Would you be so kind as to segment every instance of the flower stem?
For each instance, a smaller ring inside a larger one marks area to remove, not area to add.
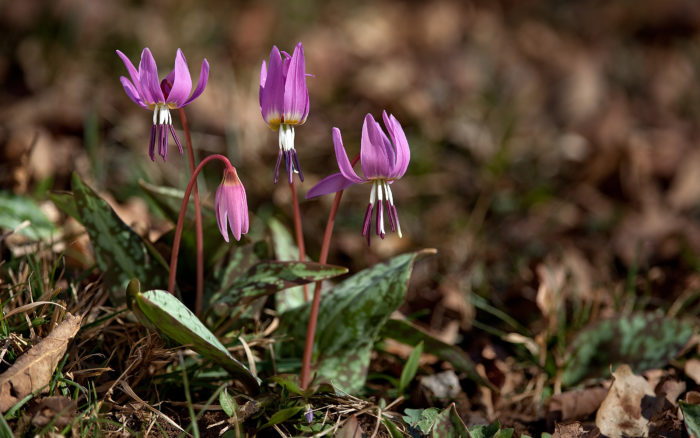
[[[196,292],[195,315],[199,317],[202,309],[204,265],[203,256],[203,231],[202,224],[201,207],[197,184],[195,176],[193,185],[194,195],[195,221],[196,245]],[[186,138],[189,162],[190,173],[194,175],[195,167],[195,161],[194,154],[189,127],[185,113],[184,108],[180,108],[179,112]]]
[[[321,286],[323,281],[316,281],[315,286],[314,293],[305,341],[305,346],[303,355],[301,375],[300,377],[301,389],[307,389],[310,382],[311,361],[316,328],[320,304]],[[325,264],[327,261],[334,224],[335,218],[342,198],[343,190],[337,191],[328,218],[324,234],[321,251],[319,259],[319,264]],[[360,158],[360,153],[352,159],[351,166],[354,166]]]
[[[225,156],[218,154],[214,154],[208,156],[202,160],[193,172],[185,192],[178,217],[171,255],[169,275],[168,290],[171,294],[174,293],[178,256],[185,216],[190,195],[196,183],[197,176],[208,162],[217,159],[223,162],[229,168],[233,167],[230,162]]]
[[[293,178],[289,185],[291,193],[293,208],[294,225],[297,244],[299,252],[299,260],[303,262],[305,259],[305,249],[301,219],[301,215],[294,181]],[[303,284],[304,297],[304,301],[308,303],[309,299],[308,284]]]

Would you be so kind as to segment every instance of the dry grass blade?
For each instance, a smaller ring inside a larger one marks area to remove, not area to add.
[[[138,403],[156,415],[161,418],[174,427],[178,430],[190,437],[192,436],[188,433],[174,421],[164,414],[151,406],[139,397],[125,381],[121,381],[120,386],[124,392],[128,395]]]
[[[0,320],[6,319],[15,314],[27,311],[35,307],[43,305],[54,305],[59,307],[64,310],[66,310],[65,306],[55,302],[49,301],[37,301],[35,302],[18,307],[9,312],[4,315]]]
[[[59,361],[66,351],[69,342],[79,330],[82,316],[75,316],[68,314],[66,319],[45,338],[18,359],[15,364],[0,376],[0,411],[4,412],[24,397],[48,385],[52,375]]]

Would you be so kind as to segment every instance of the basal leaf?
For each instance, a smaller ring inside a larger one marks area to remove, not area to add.
[[[273,425],[281,423],[293,417],[303,411],[305,409],[301,406],[296,406],[298,407],[293,407],[282,409],[276,412],[271,416],[269,421],[264,425],[260,428],[263,429],[269,427]]]
[[[52,192],[54,193],[49,193],[49,197],[56,206],[75,219],[80,222],[80,217],[74,197],[73,193],[67,192]]]
[[[282,223],[273,218],[268,223],[271,235],[271,238],[276,259],[280,261],[289,261],[298,260],[298,248],[290,232],[286,229]],[[281,293],[275,295],[275,300],[276,308],[279,314],[283,314],[286,310],[298,307],[304,304],[304,296],[302,287],[294,287],[288,289]]]
[[[420,257],[435,253],[435,250],[424,250],[418,252],[401,255],[362,271],[346,279],[335,287],[321,299],[314,351],[317,358],[317,371],[319,376],[329,379],[338,387],[350,393],[355,392],[363,386],[369,361],[369,353],[379,332],[391,313],[403,303],[408,283],[414,262]],[[311,305],[307,303],[302,306],[291,310],[282,315],[280,331],[291,335],[294,341],[282,347],[293,356],[301,355]]]
[[[473,426],[468,429],[469,435],[473,438],[509,438],[513,435],[514,430],[510,428],[505,429],[501,429],[500,425],[498,421],[497,421],[489,425],[482,424]]]
[[[291,262],[263,261],[252,266],[246,273],[235,278],[232,284],[212,299],[218,303],[241,305],[251,301],[256,298],[276,292],[292,286],[300,285],[338,276],[347,273],[347,268],[329,265],[324,265],[312,262]]]
[[[203,356],[213,361],[241,380],[249,388],[258,388],[259,380],[240,362],[233,358],[226,348],[216,337],[188,308],[169,292],[161,290],[152,290],[145,292],[137,292],[129,285],[130,296],[129,303],[131,309],[144,324],[155,329],[166,336],[183,345],[191,345],[193,349]]]
[[[435,355],[441,359],[451,363],[457,370],[465,373],[469,378],[482,385],[492,387],[490,383],[482,378],[476,371],[476,366],[467,354],[462,350],[456,346],[447,344],[434,337],[408,321],[393,319],[389,319],[381,329],[380,336],[398,341],[408,345],[415,345],[420,342],[424,342],[426,352]]]
[[[449,407],[440,412],[435,419],[431,435],[434,438],[471,438],[471,437],[463,421],[457,412],[454,402]]]
[[[402,418],[408,425],[420,431],[425,434],[429,433],[440,413],[438,409],[434,407],[424,409],[414,409],[408,408],[404,410],[405,414]]]
[[[568,360],[563,371],[562,382],[565,386],[571,386],[587,377],[597,377],[607,375],[611,364],[628,363],[636,373],[649,369],[663,367],[681,351],[693,333],[693,327],[685,321],[666,318],[661,315],[652,313],[642,313],[601,321],[579,333],[571,344]]]
[[[235,400],[228,392],[224,387],[224,390],[219,393],[219,402],[223,410],[229,418],[234,416],[238,409],[238,406]]]
[[[0,227],[8,230],[12,230],[18,227],[23,221],[29,221],[30,225],[20,229],[18,233],[33,239],[48,239],[55,235],[58,230],[54,225],[44,214],[38,206],[32,199],[22,196],[3,191],[0,191]]]
[[[163,286],[167,281],[167,265],[158,252],[120,219],[110,206],[89,187],[74,173],[72,179],[72,188],[81,223],[86,227],[94,250],[97,265],[104,274],[104,279],[113,299],[118,302],[124,302],[124,289],[130,279],[137,278],[144,282],[144,288],[151,289]]]
[[[403,393],[415,376],[418,369],[419,363],[420,358],[423,352],[424,346],[423,341],[420,341],[415,347],[406,362],[403,369],[400,377],[398,391],[400,394]]]
[[[679,405],[683,414],[685,425],[688,432],[689,436],[694,437],[700,437],[700,405],[691,404],[683,401],[679,401]]]

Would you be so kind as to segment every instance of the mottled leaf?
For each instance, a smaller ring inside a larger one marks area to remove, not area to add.
[[[571,386],[587,377],[596,377],[608,375],[611,364],[628,363],[636,373],[649,369],[663,367],[680,352],[692,335],[693,329],[691,325],[681,320],[665,318],[661,315],[650,313],[644,313],[600,321],[578,334],[571,344],[569,355],[562,377],[562,383],[566,386]]]
[[[54,204],[64,212],[80,222],[80,217],[74,197],[73,193],[69,192],[53,192],[48,195]]]
[[[270,230],[275,256],[278,261],[289,261],[298,260],[299,256],[298,249],[290,232],[276,219],[271,218],[268,225]],[[293,287],[287,289],[283,292],[275,295],[276,308],[279,314],[283,313],[287,310],[304,305],[304,300],[303,287]]]
[[[247,387],[255,389],[259,384],[259,380],[253,376],[247,367],[232,357],[226,348],[206,326],[183,304],[169,292],[161,290],[152,290],[145,292],[136,292],[138,288],[133,286],[133,281],[129,286],[129,298],[128,303],[130,308],[144,325],[156,330],[177,342],[184,345],[191,345],[192,349],[226,369],[230,373],[241,380]]]
[[[436,250],[425,250],[401,255],[362,271],[346,279],[323,296],[321,300],[314,351],[316,358],[318,376],[331,380],[334,385],[347,392],[354,393],[364,385],[370,354],[374,341],[390,314],[402,304],[414,262],[420,257],[430,254],[434,254]],[[281,346],[293,355],[301,355],[311,305],[307,303],[302,306],[291,310],[282,315],[280,323],[280,332],[291,335],[294,341]]]
[[[266,261],[255,264],[246,273],[235,278],[234,282],[223,291],[213,296],[213,302],[240,305],[245,304],[256,298],[276,292],[292,286],[300,285],[338,276],[347,273],[347,268],[329,265],[324,265],[312,262],[288,262]]]
[[[683,401],[679,401],[679,405],[683,414],[684,420],[685,425],[690,437],[700,438],[700,405],[695,404],[691,404]]]
[[[167,265],[158,252],[120,219],[110,206],[89,187],[81,181],[80,177],[74,173],[72,180],[72,187],[81,222],[87,230],[94,250],[97,265],[104,274],[104,281],[109,290],[112,297],[118,303],[124,301],[124,289],[131,278],[138,278],[143,282],[146,289],[161,287],[167,282]]]
[[[432,407],[425,409],[413,409],[409,408],[405,409],[405,415],[401,418],[411,427],[417,429],[423,433],[428,434],[432,428],[440,412],[437,408]]]
[[[470,438],[470,436],[465,425],[456,410],[455,404],[453,402],[450,406],[438,414],[433,425],[431,436],[434,438]]]
[[[497,421],[489,425],[477,425],[473,426],[468,429],[469,435],[464,436],[471,436],[471,438],[510,438],[515,430],[509,428],[507,429],[501,429],[500,425],[498,421]]]
[[[463,372],[471,379],[481,385],[492,387],[494,389],[491,383],[482,378],[476,371],[475,365],[468,355],[464,351],[453,345],[446,344],[408,321],[393,319],[389,319],[381,329],[380,336],[398,341],[408,345],[415,345],[420,342],[424,342],[426,353],[432,354],[443,360],[449,362],[459,371]]]
[[[23,221],[29,221],[29,225],[18,230],[18,233],[30,238],[31,239],[48,239],[55,235],[58,230],[44,214],[38,206],[32,199],[22,196],[3,191],[0,194],[0,228],[8,230],[12,230],[18,227]]]

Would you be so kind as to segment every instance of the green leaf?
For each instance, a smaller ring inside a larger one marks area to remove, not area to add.
[[[425,409],[411,409],[409,408],[405,409],[405,414],[402,418],[408,425],[419,430],[425,434],[429,433],[433,426],[440,412],[437,408],[432,407]]]
[[[693,327],[685,321],[666,318],[661,315],[653,313],[642,313],[601,321],[579,333],[571,344],[568,360],[563,371],[562,382],[565,386],[571,386],[588,377],[599,377],[609,374],[610,364],[628,363],[637,374],[648,369],[663,367],[681,351],[693,333]]]
[[[167,291],[159,290],[152,290],[136,294],[131,283],[129,287],[130,298],[129,300],[130,308],[144,325],[155,329],[161,333],[183,345],[191,345],[192,349],[223,367],[230,373],[241,380],[250,389],[256,390],[260,382],[244,365],[232,357],[224,345],[202,323],[185,305]]]
[[[282,261],[293,261],[299,259],[298,247],[296,245],[294,239],[289,231],[277,219],[271,218],[268,224],[271,234],[274,252],[277,260]],[[302,287],[294,287],[288,289],[281,293],[275,295],[276,308],[279,314],[283,314],[286,310],[298,307],[304,304],[304,296]]]
[[[470,438],[470,435],[463,421],[456,410],[455,404],[453,402],[449,407],[442,411],[435,419],[431,436],[434,438]]]
[[[312,262],[290,262],[264,261],[254,265],[244,274],[236,278],[232,284],[213,297],[212,302],[240,305],[245,304],[259,297],[271,294],[289,287],[313,282],[338,276],[347,273],[347,268],[329,265],[324,265]]]
[[[161,287],[167,282],[167,264],[154,248],[123,222],[107,203],[101,198],[74,173],[72,179],[72,187],[81,222],[87,229],[94,251],[97,265],[104,274],[104,279],[112,297],[117,303],[122,303],[124,299],[124,289],[130,279],[137,278],[143,282],[146,289]]]
[[[472,380],[481,385],[490,387],[495,390],[492,384],[484,379],[477,373],[475,364],[464,351],[455,346],[447,344],[434,337],[408,321],[392,319],[389,319],[382,328],[380,335],[385,338],[390,338],[408,345],[415,345],[419,342],[424,342],[426,352],[434,355],[441,359],[451,363],[457,370],[463,372]]]
[[[679,405],[683,414],[685,424],[688,434],[692,437],[700,438],[700,405],[696,405],[687,403],[683,401],[679,401]]]
[[[401,395],[415,376],[418,369],[419,360],[423,352],[423,341],[420,341],[416,346],[409,357],[405,364],[400,377],[398,391]]]
[[[74,197],[73,193],[67,192],[53,192],[48,195],[54,204],[63,211],[75,219],[80,222],[80,217]]]
[[[434,254],[436,250],[425,250],[401,255],[362,271],[346,279],[321,298],[314,350],[317,356],[317,375],[331,380],[335,386],[349,393],[357,392],[364,385],[371,351],[376,337],[392,312],[398,308],[403,302],[414,262],[418,259],[429,254]],[[306,303],[302,306],[288,311],[281,316],[280,332],[291,336],[294,340],[282,346],[292,357],[301,355],[310,311],[310,303]]]
[[[302,396],[306,396],[307,392],[303,391],[295,380],[299,376],[293,375],[279,375],[273,376],[270,380],[275,382],[284,388],[289,392],[296,395]]]
[[[298,414],[304,410],[304,408],[300,406],[296,406],[298,407],[293,407],[282,409],[274,413],[266,424],[260,428],[263,429],[283,422],[293,417]]]
[[[234,398],[230,395],[226,389],[225,389],[219,393],[219,401],[223,411],[224,411],[229,418],[233,417],[238,410],[238,406]]]
[[[382,423],[390,434],[391,438],[403,438],[404,436],[400,431],[393,421],[388,418],[382,418]]]
[[[8,230],[12,230],[16,228],[25,221],[29,221],[30,225],[20,229],[18,233],[32,239],[49,239],[59,231],[44,214],[38,206],[32,199],[22,196],[3,191],[0,191],[0,227]]]
[[[489,425],[475,425],[468,429],[469,433],[472,438],[509,438],[513,435],[514,430],[510,428],[506,429],[501,429],[498,421],[497,421]]]

